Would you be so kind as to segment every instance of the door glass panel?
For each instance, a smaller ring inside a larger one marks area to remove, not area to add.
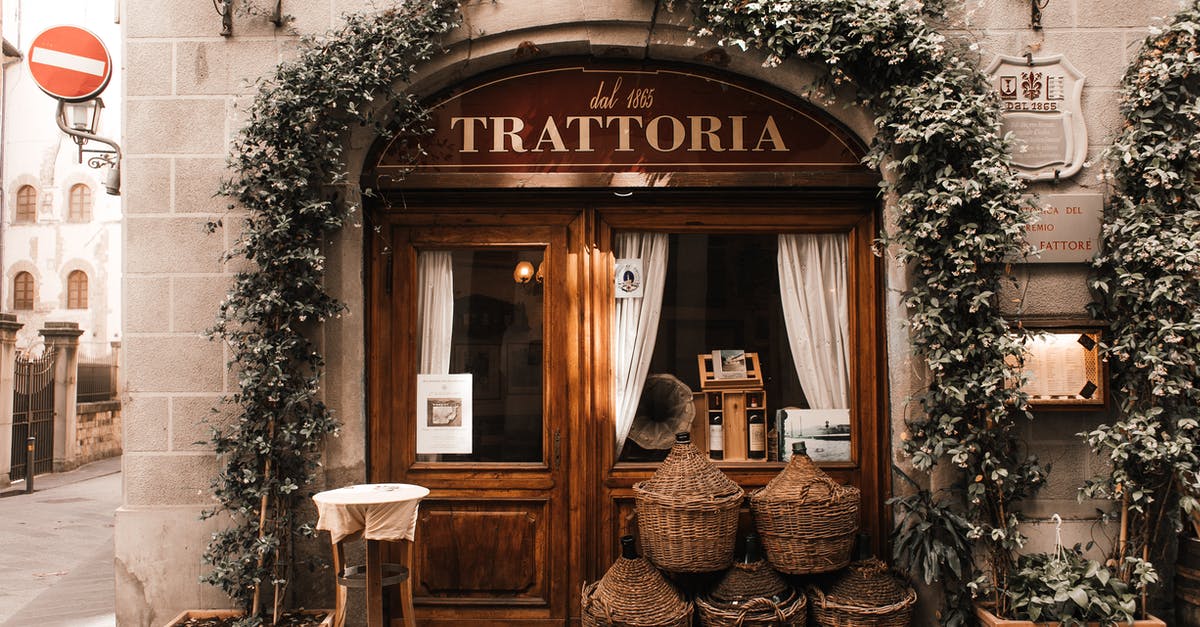
[[[471,378],[471,453],[417,454],[418,462],[538,462],[543,460],[543,271],[544,249],[506,249],[490,248],[423,251],[419,254],[418,287],[420,294],[418,369],[423,374],[469,374]]]
[[[620,453],[620,461],[658,461],[669,451],[675,430],[709,433],[709,429],[691,429],[695,421],[709,422],[710,413],[723,413],[724,427],[713,426],[722,434],[748,438],[754,427],[746,422],[765,422],[764,430],[772,435],[763,459],[777,458],[792,442],[804,439],[812,456],[819,461],[851,461],[848,389],[847,235],[841,234],[761,235],[687,233],[668,235],[666,268],[647,262],[634,266],[644,268],[644,299],[654,298],[655,282],[652,272],[661,271],[661,315],[655,328],[649,361],[637,407]],[[732,386],[754,391],[727,397],[718,394],[703,398],[698,357],[717,350],[756,354],[759,379]],[[755,459],[762,444],[727,442],[723,459]],[[613,333],[646,337],[620,319],[620,299]],[[619,233],[614,239],[615,254],[621,264],[626,239]],[[657,253],[649,246],[639,246],[636,253],[651,258]],[[738,406],[721,407],[732,399]]]

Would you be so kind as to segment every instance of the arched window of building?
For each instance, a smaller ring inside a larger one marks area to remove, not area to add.
[[[87,222],[91,220],[92,204],[92,190],[87,184],[79,183],[71,187],[69,194],[68,220],[72,222]]]
[[[32,310],[34,307],[34,301],[35,293],[33,276],[28,272],[20,272],[14,277],[13,286],[13,308],[16,310]]]
[[[19,188],[17,192],[17,202],[15,218],[14,222],[21,223],[32,223],[37,221],[37,193],[35,188],[30,185],[24,185]]]
[[[68,275],[67,284],[68,291],[67,306],[68,309],[86,309],[88,306],[88,278],[85,272],[78,270],[74,270]]]

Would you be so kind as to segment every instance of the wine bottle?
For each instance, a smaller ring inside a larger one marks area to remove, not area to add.
[[[634,535],[625,535],[620,538],[622,557],[628,559],[636,559],[639,557],[636,549]]]
[[[751,564],[762,560],[760,543],[760,539],[757,533],[750,533],[745,536],[745,551],[742,560],[742,564]]]
[[[708,413],[709,443],[709,455],[711,459],[720,460],[724,458],[723,431],[723,417],[719,400],[710,405],[710,409]]]
[[[766,428],[764,412],[761,408],[757,409],[753,409],[747,412],[748,458],[753,459],[765,459],[766,455]]]

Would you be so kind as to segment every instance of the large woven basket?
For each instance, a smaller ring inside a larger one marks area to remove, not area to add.
[[[650,479],[634,485],[638,528],[643,554],[658,567],[669,572],[694,573],[722,570],[732,564],[738,519],[738,511],[745,492],[725,475],[691,444],[687,433],[676,435],[676,441],[667,457]]]
[[[792,591],[783,599],[758,597],[742,602],[723,602],[710,598],[698,597],[696,603],[701,627],[768,627],[791,626],[801,627],[807,624],[807,600],[804,594]]]
[[[844,568],[849,563],[859,520],[858,513],[861,492],[856,488],[839,484],[819,469],[799,446],[788,465],[763,488],[751,494],[750,500],[756,528],[763,541],[770,564],[781,572],[797,575],[831,572]]]
[[[647,559],[619,557],[600,580],[589,585],[585,584],[582,591],[582,626],[587,627],[691,627],[694,609],[693,604],[685,599]]]
[[[815,586],[809,586],[807,590],[812,614],[818,624],[823,627],[905,627],[911,624],[915,604],[917,597],[915,591],[892,574],[884,563],[874,557],[850,565],[829,588],[828,593]]]
[[[719,602],[744,601],[758,597],[770,598],[775,597],[784,598],[789,594],[790,587],[764,559],[750,563],[734,563],[708,595],[711,599]]]

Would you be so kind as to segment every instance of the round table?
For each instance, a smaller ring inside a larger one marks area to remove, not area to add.
[[[367,618],[369,627],[383,627],[382,587],[386,584],[400,583],[404,622],[407,627],[414,627],[411,581],[413,553],[411,545],[415,532],[418,503],[430,493],[427,488],[417,485],[396,483],[354,485],[321,492],[313,496],[319,515],[317,529],[330,531],[333,548],[333,562],[338,583],[334,619],[336,627],[344,624],[347,587],[365,579]],[[366,544],[365,578],[359,573],[360,567],[345,566],[343,543],[362,538]],[[404,553],[403,565],[383,564],[379,542],[401,542]],[[384,569],[390,569],[390,576],[385,579]]]

